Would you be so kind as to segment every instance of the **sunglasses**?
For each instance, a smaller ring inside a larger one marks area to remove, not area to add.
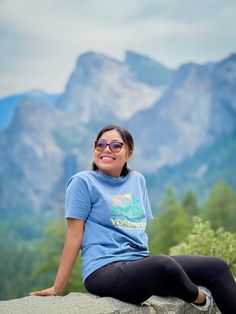
[[[104,151],[107,146],[109,146],[110,150],[114,153],[118,153],[122,148],[122,147],[124,144],[124,143],[116,141],[109,143],[105,143],[107,142],[97,140],[97,142],[96,140],[94,146],[96,150],[101,152]]]

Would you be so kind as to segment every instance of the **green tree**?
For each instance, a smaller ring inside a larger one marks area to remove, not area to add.
[[[34,270],[40,261],[40,257],[37,251],[39,242],[42,237],[42,230],[48,222],[52,220],[53,216],[52,214],[48,214],[41,215],[40,213],[34,212],[27,206],[20,206],[20,205],[10,210],[3,209],[4,219],[0,224],[0,250],[1,254],[0,263],[0,276],[1,280],[0,289],[0,299],[11,299],[21,297],[27,295],[31,291],[33,286],[43,284],[43,280],[41,276],[35,277],[33,275]]]
[[[169,248],[177,244],[185,238],[191,229],[193,227],[189,221],[186,211],[182,205],[177,202],[175,193],[173,189],[169,188],[166,194],[166,198],[162,206],[163,209],[160,215],[159,215],[152,221],[150,223],[148,227],[149,243],[150,250],[152,254],[164,253],[168,253]]]
[[[197,199],[195,196],[192,191],[187,191],[182,202],[182,206],[185,208],[188,215],[190,219],[191,220],[193,216],[194,216],[198,215],[199,211]]]
[[[9,230],[8,226],[0,225],[0,250],[1,254],[0,263],[0,275],[1,279],[0,290],[0,299],[3,300],[21,297],[26,295],[29,291],[30,287],[33,283],[33,279],[31,275],[34,267],[35,262],[34,255],[34,251],[27,242],[20,241],[16,242],[15,239],[12,239]]]
[[[201,217],[207,220],[210,220],[213,228],[216,229],[222,226],[226,230],[233,232],[236,232],[236,222],[235,218],[236,200],[236,196],[232,190],[224,182],[220,182],[214,186],[210,194],[201,211]]]
[[[187,254],[208,255],[221,257],[227,262],[233,273],[236,277],[236,234],[226,231],[222,228],[216,229],[218,230],[213,230],[209,221],[204,221],[198,217],[194,217],[193,222],[194,226],[191,232],[187,237],[186,241],[179,244],[175,246],[170,249],[170,255]]]

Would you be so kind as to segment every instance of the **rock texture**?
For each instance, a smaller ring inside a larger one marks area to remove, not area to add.
[[[63,297],[58,296],[56,297],[36,297],[32,296],[23,298],[0,302],[0,313],[3,314],[45,314],[49,313],[52,314],[98,314],[136,314],[140,313],[145,314],[152,314],[156,313],[161,314],[196,314],[201,313],[190,305],[176,298],[162,298],[154,296],[147,300],[146,302],[139,306],[130,304],[108,297],[103,298],[89,294],[81,293],[71,293]],[[221,313],[214,307],[211,314]]]
[[[65,92],[58,99],[57,106],[64,111],[77,116],[77,123],[88,123],[92,121],[101,121],[112,119],[127,120],[135,113],[142,109],[149,108],[163,93],[165,85],[157,86],[153,86],[141,80],[137,80],[131,68],[126,63],[122,63],[98,53],[88,52],[79,57],[75,69],[71,75],[66,86]],[[139,59],[142,60],[141,56]]]

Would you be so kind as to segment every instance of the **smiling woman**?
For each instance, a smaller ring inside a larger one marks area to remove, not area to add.
[[[127,161],[131,158],[134,148],[134,144],[133,139],[126,129],[116,126],[112,125],[108,125],[101,130],[97,136],[94,146],[94,153],[93,170],[100,170],[107,174],[115,177],[127,175],[130,170],[127,167]]]
[[[33,292],[32,295],[56,295],[62,293],[66,286],[79,251],[81,248],[83,282],[88,292],[101,296],[110,296],[129,303],[140,304],[153,295],[166,296],[174,296],[192,304],[196,308],[203,311],[211,310],[213,303],[213,298],[221,312],[225,314],[236,313],[236,284],[228,266],[224,261],[216,257],[187,255],[170,256],[164,255],[150,256],[148,246],[148,238],[146,232],[146,224],[153,217],[146,188],[145,180],[141,173],[128,169],[127,162],[132,156],[134,145],[132,136],[126,129],[111,124],[102,129],[99,133],[94,144],[94,153],[93,170],[80,172],[74,175],[68,183],[65,206],[65,215],[68,225],[68,231],[58,271],[53,286],[44,290]]]

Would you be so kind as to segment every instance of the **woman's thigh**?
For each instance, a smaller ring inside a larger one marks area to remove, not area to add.
[[[87,290],[91,293],[101,296],[108,296],[116,298],[129,303],[139,304],[143,302],[149,298],[152,294],[151,289],[146,289],[142,284],[142,280],[137,276],[132,276],[127,269],[127,263],[134,263],[131,261],[121,261],[117,262],[111,263],[97,270],[85,279],[85,286]]]
[[[96,271],[87,278],[85,282],[85,286],[89,292],[102,296],[109,296],[133,303],[141,303],[154,294],[162,296],[173,295],[177,296],[187,301],[192,301],[196,299],[197,295],[197,288],[190,280],[180,265],[171,257],[163,255],[152,256],[133,261],[124,261],[111,263],[103,267]]]

